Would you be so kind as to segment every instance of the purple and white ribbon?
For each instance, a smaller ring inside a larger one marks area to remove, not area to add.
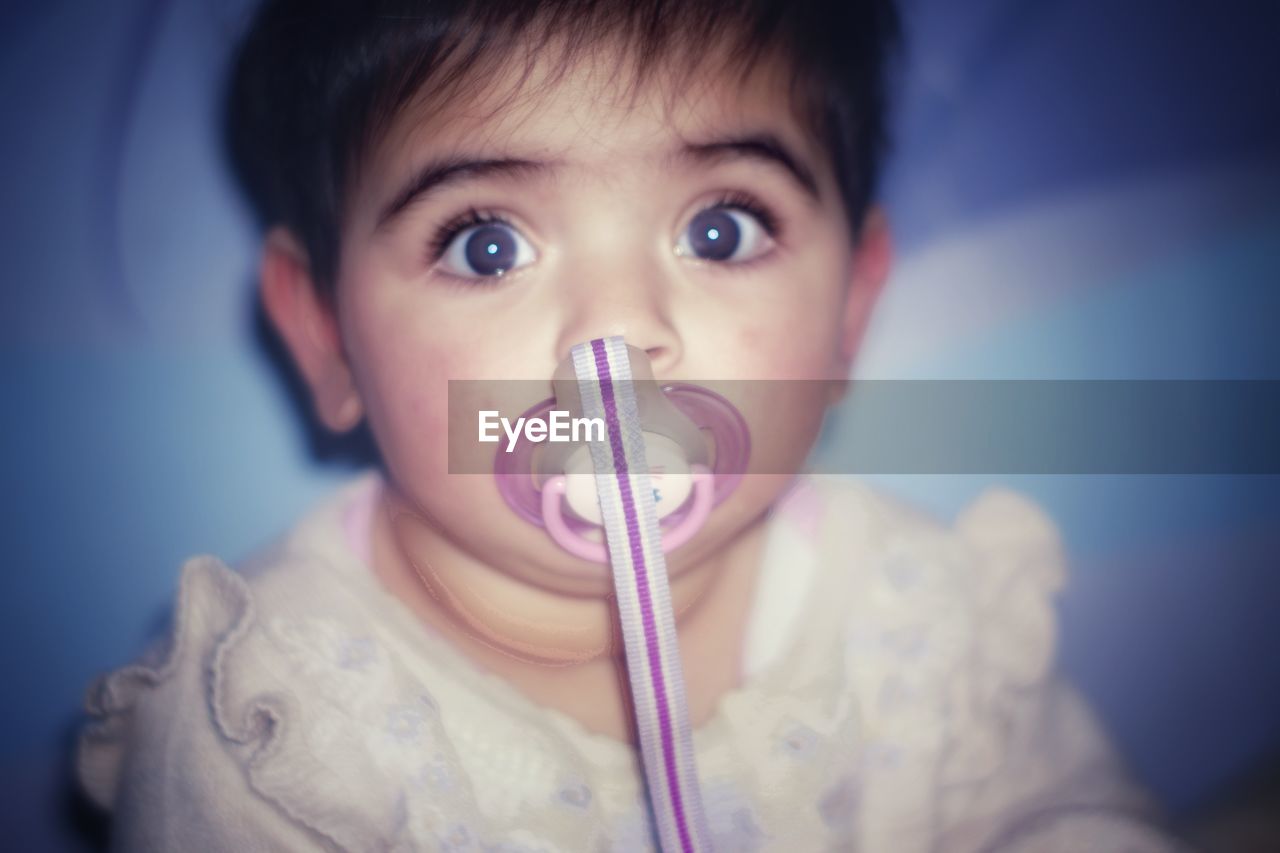
[[[664,851],[706,851],[712,848],[698,784],[683,675],[654,498],[645,457],[645,446],[625,340],[616,336],[578,344],[571,352],[585,417],[604,419],[607,440],[590,445],[625,645],[627,667],[648,791],[661,847]]]

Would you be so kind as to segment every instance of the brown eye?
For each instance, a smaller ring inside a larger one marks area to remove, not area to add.
[[[737,263],[753,259],[767,251],[772,241],[764,225],[750,212],[727,206],[716,206],[701,211],[691,219],[676,247],[677,254],[717,262]]]
[[[458,276],[468,278],[496,277],[531,262],[536,257],[528,241],[513,227],[503,222],[488,222],[467,228],[459,232],[448,244],[440,260],[446,271]]]

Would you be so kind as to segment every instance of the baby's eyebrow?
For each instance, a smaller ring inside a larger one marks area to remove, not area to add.
[[[740,158],[756,160],[782,167],[799,186],[816,201],[819,200],[819,189],[812,170],[782,142],[778,136],[767,131],[739,136],[733,136],[702,142],[687,144],[676,152],[676,158],[703,164],[709,164],[730,159]]]
[[[486,177],[505,177],[526,178],[544,174],[555,169],[559,163],[512,158],[478,159],[463,157],[455,157],[430,162],[416,171],[382,210],[377,221],[377,228],[381,228],[407,207],[448,184]]]
[[[543,161],[518,158],[473,158],[462,156],[432,161],[419,168],[383,208],[377,220],[376,229],[381,228],[412,204],[449,184],[489,177],[529,178],[544,175],[562,165],[560,161]],[[819,190],[812,171],[775,134],[765,132],[685,144],[673,153],[675,159],[706,165],[732,159],[751,159],[780,167],[814,200],[819,200]]]

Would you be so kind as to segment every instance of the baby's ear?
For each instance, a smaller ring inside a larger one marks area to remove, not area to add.
[[[265,311],[290,353],[296,366],[310,389],[317,413],[324,424],[336,433],[355,427],[363,415],[362,405],[342,343],[336,315],[331,304],[322,297],[315,285],[306,251],[289,230],[278,226],[269,231],[265,239],[260,267],[260,294]]]
[[[882,292],[892,264],[892,242],[886,216],[881,208],[875,206],[865,215],[854,257],[850,286],[846,295],[841,342],[841,356],[846,364],[846,376],[851,368],[864,336],[873,310]]]

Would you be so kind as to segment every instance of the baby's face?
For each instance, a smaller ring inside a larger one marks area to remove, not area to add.
[[[778,76],[763,68],[748,82],[697,77],[674,97],[660,76],[631,102],[616,80],[617,63],[606,58],[577,63],[566,75],[544,86],[543,67],[513,96],[514,78],[494,79],[492,89],[438,113],[410,110],[400,116],[367,164],[348,206],[337,289],[337,317],[345,354],[394,487],[451,541],[482,560],[535,582],[570,592],[606,592],[608,583],[565,565],[577,562],[505,507],[490,476],[447,473],[447,380],[548,379],[575,343],[615,334],[648,353],[658,380],[825,379],[847,376],[859,309],[847,310],[856,257],[831,165],[792,115]],[[740,383],[736,404],[748,421],[753,441],[752,471],[796,471],[811,446],[829,398],[821,383]],[[775,498],[784,478],[750,477],[696,539],[670,558],[671,570],[713,554]]]

